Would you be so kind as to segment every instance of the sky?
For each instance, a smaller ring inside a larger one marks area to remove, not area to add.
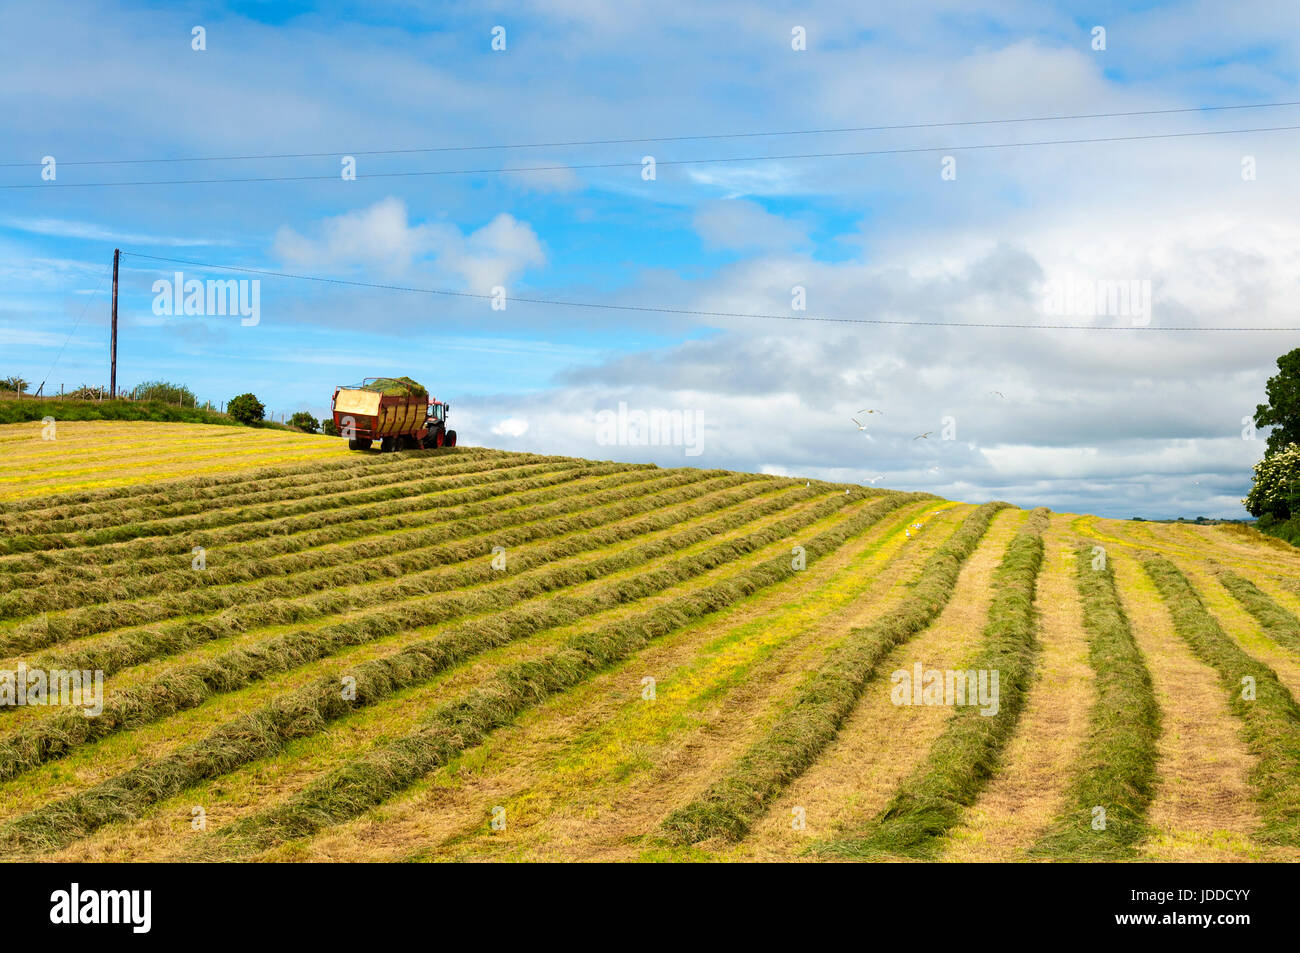
[[[0,5],[0,376],[19,375],[49,391],[108,382],[109,290],[113,249],[121,248],[118,385],[174,380],[215,402],[252,390],[273,414],[328,413],[333,387],[371,376],[410,375],[448,403],[461,443],[575,456],[796,475],[1116,517],[1237,517],[1266,436],[1246,426],[1280,355],[1300,345],[1300,332],[1239,329],[1300,327],[1300,129],[1300,106],[1255,106],[1299,100],[1300,7],[1290,3],[778,3],[555,0],[545,3],[114,3]],[[257,316],[169,313],[155,282],[256,281]],[[1080,295],[1099,286],[1114,293],[1098,315]]]

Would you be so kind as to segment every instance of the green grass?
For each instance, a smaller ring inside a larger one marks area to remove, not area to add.
[[[520,611],[497,612],[391,656],[369,660],[350,673],[356,678],[356,700],[343,699],[338,679],[325,679],[233,722],[166,757],[146,761],[122,775],[7,822],[0,830],[0,849],[37,850],[63,845],[112,821],[136,817],[151,804],[199,782],[281,749],[289,740],[318,732],[328,721],[422,681],[476,653],[555,626],[569,624],[601,609],[661,592],[691,577],[758,549],[837,512],[851,500],[835,496],[739,538],[722,543],[694,556],[648,572],[638,580],[621,579],[603,592],[584,597],[557,597]],[[840,539],[877,521],[884,513],[914,497],[891,494],[875,505],[807,544],[809,558],[820,554],[830,538]],[[661,620],[666,609],[662,607],[615,628],[644,635],[648,619]],[[699,539],[709,539],[720,529],[708,523],[691,531]],[[683,544],[683,540],[665,540],[662,552],[669,553]],[[777,561],[789,572],[789,558]],[[526,663],[516,668],[527,670],[539,663]],[[569,584],[580,581],[581,575],[568,579]],[[401,627],[401,619],[387,623]],[[683,599],[699,600],[698,593]]]
[[[237,427],[242,425],[226,414],[192,407],[180,407],[155,401],[133,401],[117,400],[89,401],[43,397],[18,400],[0,400],[0,424],[40,421],[47,415],[61,421],[107,421],[111,420],[195,423]],[[261,421],[259,428],[298,431],[286,425]]]
[[[732,764],[722,778],[691,803],[673,812],[661,825],[660,834],[672,844],[688,844],[715,837],[739,840],[784,788],[807,769],[836,734],[853,709],[881,659],[935,619],[948,602],[962,565],[984,536],[994,515],[1007,504],[989,503],[974,510],[951,537],[926,562],[903,603],[870,626],[854,630],[842,646],[838,646],[802,688],[788,710],[780,716],[767,735]]]
[[[1175,629],[1197,657],[1217,672],[1233,713],[1241,719],[1247,744],[1257,761],[1249,779],[1264,822],[1256,837],[1264,842],[1300,845],[1300,707],[1272,670],[1243,651],[1231,637],[1225,633],[1181,571],[1163,556],[1150,556],[1142,560],[1143,568],[1157,587],[1173,619]],[[1255,699],[1245,698],[1244,679],[1254,679]]]
[[[1249,580],[1227,569],[1219,569],[1218,574],[1219,581],[1260,623],[1269,637],[1279,644],[1293,651],[1300,652],[1300,619],[1279,604]]]
[[[1113,567],[1108,560],[1104,569],[1093,569],[1090,544],[1077,551],[1076,572],[1097,695],[1089,715],[1089,734],[1074,769],[1074,775],[1066,795],[1066,807],[1032,849],[1032,854],[1064,859],[1116,860],[1130,858],[1150,830],[1145,817],[1156,791],[1160,713],[1149,672],[1132,632],[1115,583]],[[1094,808],[1104,808],[1104,829],[1095,829]]]
[[[814,849],[821,854],[868,858],[894,855],[921,858],[935,857],[941,838],[957,825],[996,771],[1000,754],[1015,728],[1030,687],[1037,645],[1034,601],[1037,575],[1043,558],[1042,534],[1048,523],[1048,511],[1037,508],[1011,542],[993,580],[994,592],[979,652],[963,669],[999,672],[998,712],[987,716],[975,705],[958,706],[922,764],[903,782],[880,816],[863,828],[838,839],[817,844]]]
[[[512,665],[466,695],[439,708],[417,728],[328,775],[281,804],[240,821],[220,831],[221,849],[238,855],[264,849],[356,816],[409,786],[537,704],[579,684],[640,650],[651,641],[790,577],[789,553],[783,553],[735,576],[674,599],[647,612],[574,637],[565,646],[543,658]],[[866,529],[883,515],[879,506],[849,518],[803,543],[809,563],[830,553],[850,537]],[[804,518],[783,521],[765,531],[766,542],[774,542],[810,523]],[[895,497],[889,510],[916,497]],[[753,548],[765,544],[756,538]]]

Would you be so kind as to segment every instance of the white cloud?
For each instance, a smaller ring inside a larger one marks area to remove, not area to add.
[[[310,238],[285,225],[275,236],[274,253],[289,265],[322,269],[373,269],[391,277],[408,276],[416,272],[431,272],[438,277],[455,277],[461,287],[473,293],[488,294],[493,286],[511,281],[527,269],[544,265],[547,258],[532,227],[503,212],[482,227],[465,235],[455,226],[444,222],[411,224],[404,201],[389,197],[370,207],[323,220],[315,230],[318,237]]]

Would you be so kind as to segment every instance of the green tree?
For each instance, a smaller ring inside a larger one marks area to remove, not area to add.
[[[302,430],[307,433],[314,434],[318,432],[320,424],[316,418],[308,412],[300,411],[293,414],[289,421],[290,425]]]
[[[1300,444],[1292,443],[1260,461],[1254,468],[1254,484],[1249,494],[1242,502],[1246,509],[1254,516],[1284,522],[1294,514],[1300,514]]]
[[[264,419],[265,415],[265,407],[252,393],[244,393],[231,399],[227,406],[226,412],[233,418],[241,423],[248,425]]]
[[[328,417],[321,420],[321,431],[323,435],[335,437],[339,435],[338,429],[332,417]]]
[[[160,380],[141,383],[131,390],[130,395],[133,400],[140,401],[158,401],[169,404],[190,407],[197,407],[197,399],[195,395],[187,386]]]
[[[1277,364],[1280,372],[1266,382],[1267,404],[1258,404],[1254,418],[1255,427],[1273,427],[1267,439],[1266,457],[1281,451],[1289,445],[1300,443],[1300,347],[1278,357]]]
[[[11,376],[6,378],[0,379],[0,391],[4,391],[15,392],[19,394],[27,391],[30,386],[29,382],[18,376]]]

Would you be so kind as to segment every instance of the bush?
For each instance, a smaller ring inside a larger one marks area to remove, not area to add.
[[[1260,461],[1254,468],[1254,485],[1242,503],[1251,515],[1262,518],[1268,517],[1270,522],[1286,522],[1293,515],[1300,515],[1300,444],[1292,443]]]
[[[190,407],[198,407],[196,395],[186,386],[160,380],[141,383],[130,391],[130,399],[140,401],[159,401],[167,404]]]
[[[17,376],[10,376],[0,380],[0,391],[8,391],[20,394],[26,392],[30,386],[29,382],[22,378]]]
[[[321,431],[323,435],[335,437],[339,435],[338,429],[332,417],[321,419]]]
[[[226,410],[227,414],[241,423],[248,425],[261,421],[265,418],[265,407],[252,393],[244,393],[231,399]]]
[[[310,434],[314,434],[318,432],[320,425],[316,418],[310,413],[300,411],[293,414],[289,421],[290,425]]]

